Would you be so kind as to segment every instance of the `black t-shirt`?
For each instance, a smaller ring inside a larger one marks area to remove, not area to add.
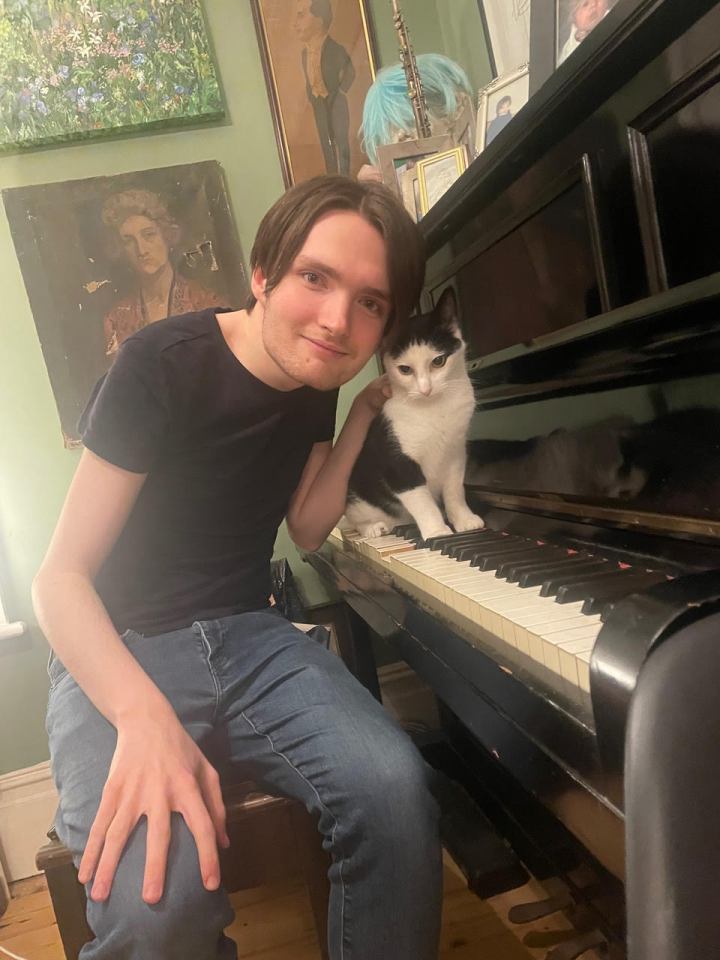
[[[271,588],[269,566],[276,534],[314,443],[333,439],[337,391],[321,392],[305,386],[285,393],[270,387],[246,370],[228,347],[216,318],[217,308],[154,323],[125,340],[109,373],[95,390],[81,421],[84,445],[106,461],[147,477],[122,533],[96,578],[95,586],[118,632],[131,628],[147,636],[176,629],[200,619],[212,619],[267,606]]]

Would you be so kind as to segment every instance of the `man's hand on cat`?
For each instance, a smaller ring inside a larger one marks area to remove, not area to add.
[[[355,398],[352,405],[352,412],[366,414],[371,420],[381,411],[386,401],[392,397],[392,390],[387,375],[383,375],[371,381]]]

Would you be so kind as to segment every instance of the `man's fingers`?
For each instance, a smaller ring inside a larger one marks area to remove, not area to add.
[[[119,860],[135,822],[121,819],[119,813],[112,822],[106,832],[104,846],[96,869],[91,894],[92,900],[101,901],[107,899],[110,891]]]
[[[161,899],[164,887],[168,851],[171,835],[171,828],[169,811],[165,810],[161,813],[150,814],[148,818],[146,860],[142,895],[145,902],[149,904],[157,903]]]
[[[92,878],[101,855],[105,841],[105,835],[115,814],[114,805],[103,798],[90,831],[86,845],[78,870],[78,879],[80,883],[85,884]]]
[[[217,889],[220,883],[220,872],[215,829],[202,797],[198,794],[186,800],[180,810],[194,838],[198,852],[199,863],[203,882],[206,889],[211,890]]]
[[[217,842],[224,847],[229,847],[229,839],[226,829],[226,811],[222,796],[219,776],[213,767],[208,765],[204,768],[201,778],[201,788],[204,801],[215,829]]]

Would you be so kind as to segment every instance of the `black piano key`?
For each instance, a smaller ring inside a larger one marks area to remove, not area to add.
[[[596,570],[588,570],[571,573],[569,569],[566,573],[561,574],[557,574],[546,579],[541,586],[540,596],[544,597],[548,597],[556,595],[561,587],[585,580],[592,581],[594,577],[603,578],[614,572],[618,569],[615,565],[608,562],[599,561],[598,565]]]
[[[521,574],[518,583],[521,588],[540,586],[547,580],[555,576],[565,575],[569,577],[582,573],[591,573],[603,568],[606,561],[598,559],[586,559],[578,560],[574,555],[564,560],[540,565],[533,570],[526,570]]]
[[[609,602],[618,600],[635,592],[643,590],[659,582],[664,582],[667,578],[663,573],[649,571],[638,573],[633,570],[628,570],[620,577],[596,586],[592,590],[585,593],[585,601],[582,608],[582,613],[589,615],[601,613]],[[570,602],[560,600],[560,591],[558,597],[558,602]]]
[[[535,543],[526,549],[519,549],[516,553],[508,555],[498,566],[496,572],[496,577],[504,579],[518,567],[534,565],[546,559],[550,560],[559,559],[567,555],[562,548],[545,544],[540,546]]]
[[[499,549],[483,556],[477,557],[471,561],[471,566],[476,567],[482,571],[487,571],[496,570],[498,566],[511,556],[517,557],[523,555],[527,556],[536,549],[531,545],[527,547],[521,553],[516,545],[512,545],[501,550]]]
[[[415,539],[420,537],[420,531],[416,524],[411,523],[397,525],[391,532],[392,534],[407,539]]]
[[[456,534],[452,539],[447,541],[441,545],[441,553],[447,555],[451,555],[451,551],[458,549],[464,546],[477,545],[504,540],[505,538],[503,534],[493,532],[489,533],[481,532],[467,532]]]
[[[519,582],[522,575],[526,573],[530,574],[547,569],[549,564],[556,566],[571,564],[575,564],[582,561],[596,561],[597,557],[586,552],[570,553],[566,550],[560,549],[558,557],[552,557],[547,561],[542,562],[536,561],[524,562],[526,561],[517,561],[507,570],[506,579],[510,582]]]
[[[465,551],[479,547],[491,543],[504,543],[508,538],[502,534],[494,534],[494,535],[483,539],[475,538],[461,539],[456,542],[454,541],[443,545],[441,552],[453,558],[458,559],[461,551]]]
[[[514,536],[504,536],[501,541],[490,541],[473,546],[474,554],[470,556],[465,559],[471,559],[482,556],[502,550],[518,549],[526,546],[529,542],[527,539]]]
[[[441,549],[446,544],[456,542],[465,537],[479,537],[480,539],[488,537],[497,536],[496,532],[491,530],[481,529],[481,530],[461,532],[429,538],[425,541],[427,547],[433,550]]]

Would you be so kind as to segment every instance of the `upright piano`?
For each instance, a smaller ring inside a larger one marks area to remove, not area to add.
[[[477,407],[469,435],[466,485],[469,504],[485,519],[484,531],[423,542],[410,524],[372,541],[336,533],[308,560],[348,603],[357,632],[367,628],[387,640],[439,697],[445,750],[435,755],[537,876],[563,875],[579,901],[584,896],[572,873],[583,859],[595,866],[597,883],[585,900],[612,956],[624,955],[623,914],[597,905],[626,893],[630,960],[681,960],[720,956],[720,927],[713,915],[720,842],[711,804],[720,776],[713,721],[720,718],[719,670],[712,643],[720,611],[720,4],[693,0],[619,0],[591,37],[555,72],[422,221],[429,252],[426,306],[452,284],[460,304]]]

